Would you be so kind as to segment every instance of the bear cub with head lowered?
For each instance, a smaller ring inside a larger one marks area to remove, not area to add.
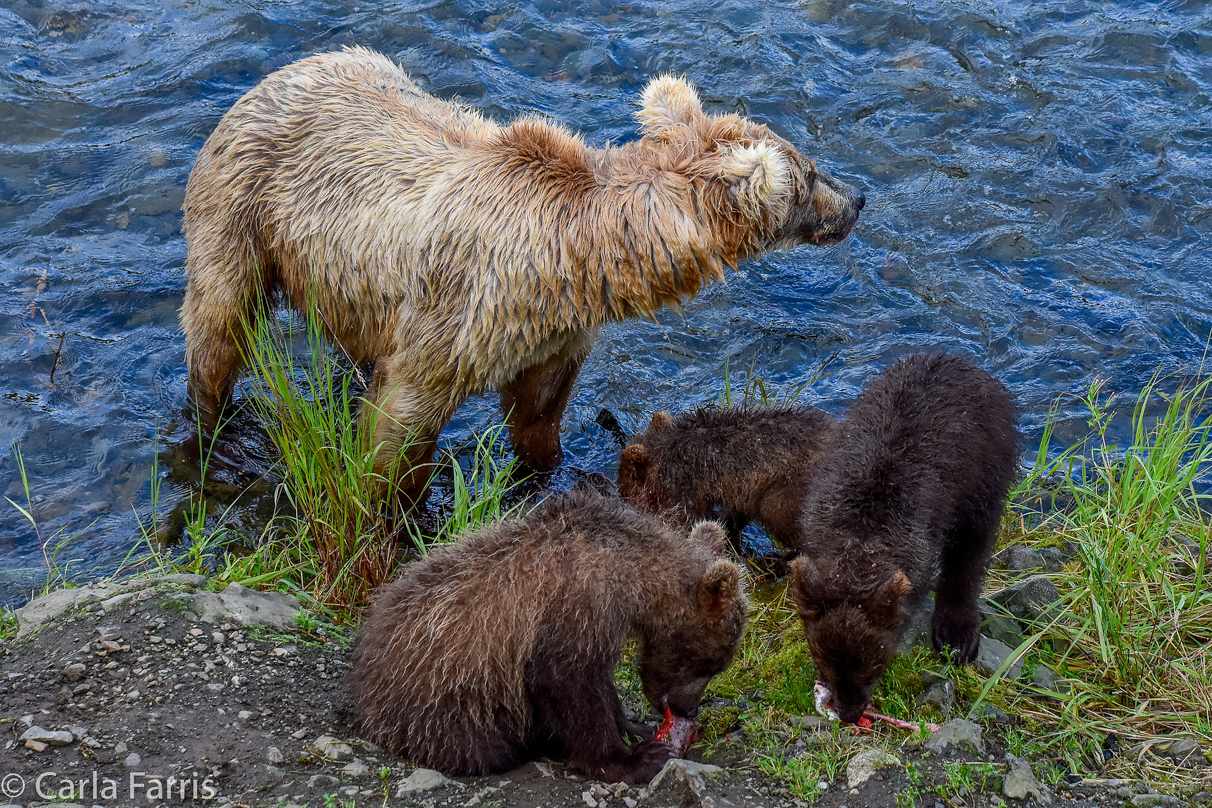
[[[776,545],[793,549],[798,544],[800,510],[812,468],[829,446],[837,424],[831,416],[813,407],[754,407],[736,408],[704,407],[672,417],[666,412],[656,412],[645,432],[622,452],[617,477],[619,494],[637,509],[660,514],[668,521],[688,524],[698,520],[717,518],[724,524],[734,548],[740,550],[740,533],[751,520],[757,522]]]
[[[527,517],[493,524],[413,564],[378,594],[355,642],[350,675],[353,711],[364,737],[414,762],[453,775],[480,775],[508,770],[541,755],[567,760],[590,776],[608,781],[648,782],[674,753],[649,728],[626,719],[612,678],[626,636],[636,635],[641,643],[637,666],[645,696],[655,709],[693,718],[708,682],[730,664],[746,623],[747,604],[741,570],[720,556],[724,535],[718,523],[700,523],[688,535],[588,490],[546,503]]]
[[[994,546],[1007,493],[1016,471],[1019,443],[1014,405],[1006,389],[993,377],[964,360],[946,355],[915,355],[897,362],[872,382],[846,413],[831,451],[817,464],[802,508],[800,557],[792,563],[794,595],[820,676],[832,690],[834,707],[843,721],[854,722],[860,718],[909,621],[932,587],[937,595],[932,639],[937,649],[952,649],[961,663],[974,659],[981,636],[978,599],[986,563]]]

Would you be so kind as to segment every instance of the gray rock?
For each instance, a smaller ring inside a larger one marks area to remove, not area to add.
[[[130,752],[123,761],[124,768],[133,769],[141,765],[141,757],[138,753]]]
[[[398,784],[395,796],[399,798],[419,793],[430,791],[456,783],[435,770],[424,768],[418,768]]]
[[[1023,642],[1022,627],[1016,619],[1004,613],[1000,607],[987,601],[981,601],[980,611],[982,622],[982,634],[997,640],[1014,649]]]
[[[25,742],[33,741],[51,746],[64,746],[72,743],[74,739],[72,732],[65,730],[51,731],[38,726],[32,726],[21,734],[18,740]]]
[[[1015,718],[1009,715],[995,705],[991,704],[983,704],[975,716],[981,719],[996,724],[1009,726],[1017,723]]]
[[[968,748],[980,753],[984,753],[984,744],[980,726],[972,722],[962,719],[952,719],[941,726],[938,732],[932,734],[926,742],[925,747],[928,751],[941,752],[949,748],[963,749]]]
[[[1032,622],[1041,622],[1050,620],[1055,614],[1060,595],[1054,583],[1046,575],[1037,575],[1003,589],[989,596],[989,600],[998,604],[1015,617],[1021,620]]]
[[[933,706],[943,718],[948,718],[955,703],[955,685],[953,681],[947,678],[939,677],[937,681],[931,682],[918,696],[916,700],[917,706],[922,707]]]
[[[1202,768],[1208,764],[1201,746],[1197,741],[1191,739],[1173,738],[1133,746],[1129,750],[1129,755],[1139,759],[1145,752],[1149,752],[1161,758],[1169,760],[1179,766],[1186,768]]]
[[[369,767],[358,758],[355,758],[347,764],[341,769],[341,773],[353,777],[358,777],[364,775],[369,771]]]
[[[1168,795],[1157,793],[1143,794],[1135,796],[1130,800],[1130,804],[1136,808],[1186,808],[1187,802],[1180,798]]]
[[[85,676],[87,669],[83,663],[73,663],[63,667],[62,674],[66,680],[72,682],[78,682]]]
[[[993,675],[1008,660],[1014,655],[1014,649],[997,640],[986,637],[982,637],[974,665],[987,675]],[[1003,678],[1010,679],[1017,679],[1022,670],[1023,662],[1021,658],[1014,661],[1003,673]]]
[[[898,645],[898,653],[905,654],[917,647],[930,647],[932,639],[932,623],[935,606],[933,596],[928,596],[920,610],[911,619]]]
[[[871,748],[859,753],[851,760],[846,769],[847,787],[853,789],[864,783],[876,774],[880,769],[903,765],[899,758],[879,748]]]
[[[1068,681],[1060,677],[1047,667],[1041,664],[1034,672],[1031,677],[1032,684],[1041,689],[1060,694],[1068,694],[1071,690],[1071,686]]]
[[[320,752],[321,756],[328,759],[339,761],[351,758],[353,754],[353,750],[351,746],[331,736],[323,735],[317,738],[313,745],[316,750]]]
[[[339,784],[339,779],[331,775],[321,774],[311,776],[308,780],[308,790],[313,791],[325,791]]]
[[[270,764],[279,765],[285,762],[285,756],[277,746],[270,746],[267,751],[267,759]]]
[[[108,612],[128,603],[144,600],[152,596],[155,591],[154,587],[147,587],[147,588],[114,596],[105,600],[100,602],[100,610]]]
[[[1201,551],[1199,543],[1182,534],[1178,534],[1173,537],[1176,552],[1174,556],[1175,569],[1181,574],[1190,575],[1195,573],[1201,561],[1200,556]],[[1212,570],[1212,547],[1208,547],[1203,554],[1202,564],[1205,571]]]
[[[199,621],[214,624],[229,621],[238,622],[246,626],[269,625],[284,629],[293,627],[300,609],[299,604],[286,594],[259,592],[232,582],[220,593],[202,592],[177,596],[174,600],[198,616]]]
[[[1009,772],[1003,779],[1002,789],[1005,796],[1012,799],[1024,800],[1030,797],[1043,804],[1050,804],[1052,800],[1052,795],[1035,777],[1028,762],[1020,758],[1008,754],[1006,758],[1009,768]]]
[[[1066,556],[1060,547],[1044,547],[1038,550],[1044,561],[1044,570],[1047,572],[1060,572],[1064,564],[1071,560],[1072,556]]]
[[[1045,568],[1045,560],[1043,556],[1038,550],[1018,544],[1013,544],[998,552],[993,558],[993,567],[1015,571],[1027,571]]]
[[[17,637],[24,637],[54,619],[68,612],[101,602],[130,591],[144,589],[162,584],[175,584],[195,588],[205,586],[207,580],[204,575],[174,574],[142,578],[134,578],[118,582],[110,582],[57,590],[35,599],[16,611],[19,627]]]
[[[716,802],[708,792],[706,776],[723,772],[720,767],[682,759],[670,759],[641,793],[639,802],[666,805],[699,806],[699,808],[714,808]]]
[[[1191,804],[1198,806],[1204,806],[1212,804],[1212,792],[1204,790],[1196,793],[1190,799]]]

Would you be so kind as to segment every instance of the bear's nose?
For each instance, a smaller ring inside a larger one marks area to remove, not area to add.
[[[856,210],[861,211],[865,205],[865,195],[859,195],[855,203],[856,207]]]

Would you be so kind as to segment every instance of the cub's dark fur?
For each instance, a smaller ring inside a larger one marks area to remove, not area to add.
[[[739,568],[718,556],[725,538],[719,524],[701,523],[689,535],[588,490],[546,503],[526,517],[492,524],[412,565],[378,594],[356,640],[349,677],[354,715],[365,738],[417,763],[455,776],[503,772],[539,755],[563,758],[593,777],[611,781],[647,782],[672,754],[667,744],[653,740],[651,729],[625,719],[612,677],[626,635],[640,638],[638,671],[646,697],[655,708],[693,716],[708,681],[728,666],[743,632],[748,605]]]
[[[809,486],[802,513],[800,556],[792,565],[794,592],[812,652],[823,679],[831,686],[839,716],[850,723],[859,719],[909,620],[931,588],[937,590],[932,639],[936,648],[952,648],[960,661],[972,661],[980,644],[978,598],[985,567],[994,545],[1007,492],[1016,472],[1019,441],[1014,403],[999,381],[962,359],[945,355],[916,355],[897,362],[876,378],[853,404],[840,424],[836,446],[819,462]]]
[[[685,523],[708,518],[720,518],[734,543],[751,519],[763,527],[772,540],[786,549],[797,545],[799,517],[808,476],[834,434],[836,423],[828,414],[811,407],[760,407],[729,409],[699,408],[672,418],[665,412],[658,412],[637,442],[623,449],[618,472],[618,491],[628,502],[645,511],[665,514],[672,521]]]

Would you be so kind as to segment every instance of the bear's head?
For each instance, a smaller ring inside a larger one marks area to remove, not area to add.
[[[811,652],[820,677],[831,689],[835,708],[841,720],[851,723],[857,722],[870,702],[873,691],[896,651],[905,622],[903,605],[911,583],[900,569],[865,593],[849,591],[839,583],[838,587],[831,587],[814,562],[805,556],[801,556],[791,563],[793,594]]]
[[[617,486],[620,496],[632,506],[648,512],[658,512],[673,504],[660,486],[648,443],[663,431],[672,427],[672,419],[667,411],[659,411],[653,416],[647,429],[637,442],[626,446],[621,454],[617,477]]]
[[[741,239],[741,256],[810,243],[819,246],[834,244],[847,237],[866,201],[860,193],[831,176],[764,125],[735,114],[709,115],[703,111],[697,92],[686,80],[671,76],[653,78],[644,91],[638,116],[645,136],[656,142],[683,149],[696,158],[696,174],[705,179],[700,200],[708,209],[748,231]]]
[[[736,565],[722,557],[726,543],[725,530],[716,522],[701,522],[692,529],[689,540],[705,552],[698,553],[694,568],[686,571],[675,584],[675,595],[659,605],[660,609],[643,632],[637,668],[645,696],[656,711],[663,712],[665,708],[682,717],[694,718],[697,714],[702,695],[711,678],[728,669],[743,634],[749,608],[742,573]]]

